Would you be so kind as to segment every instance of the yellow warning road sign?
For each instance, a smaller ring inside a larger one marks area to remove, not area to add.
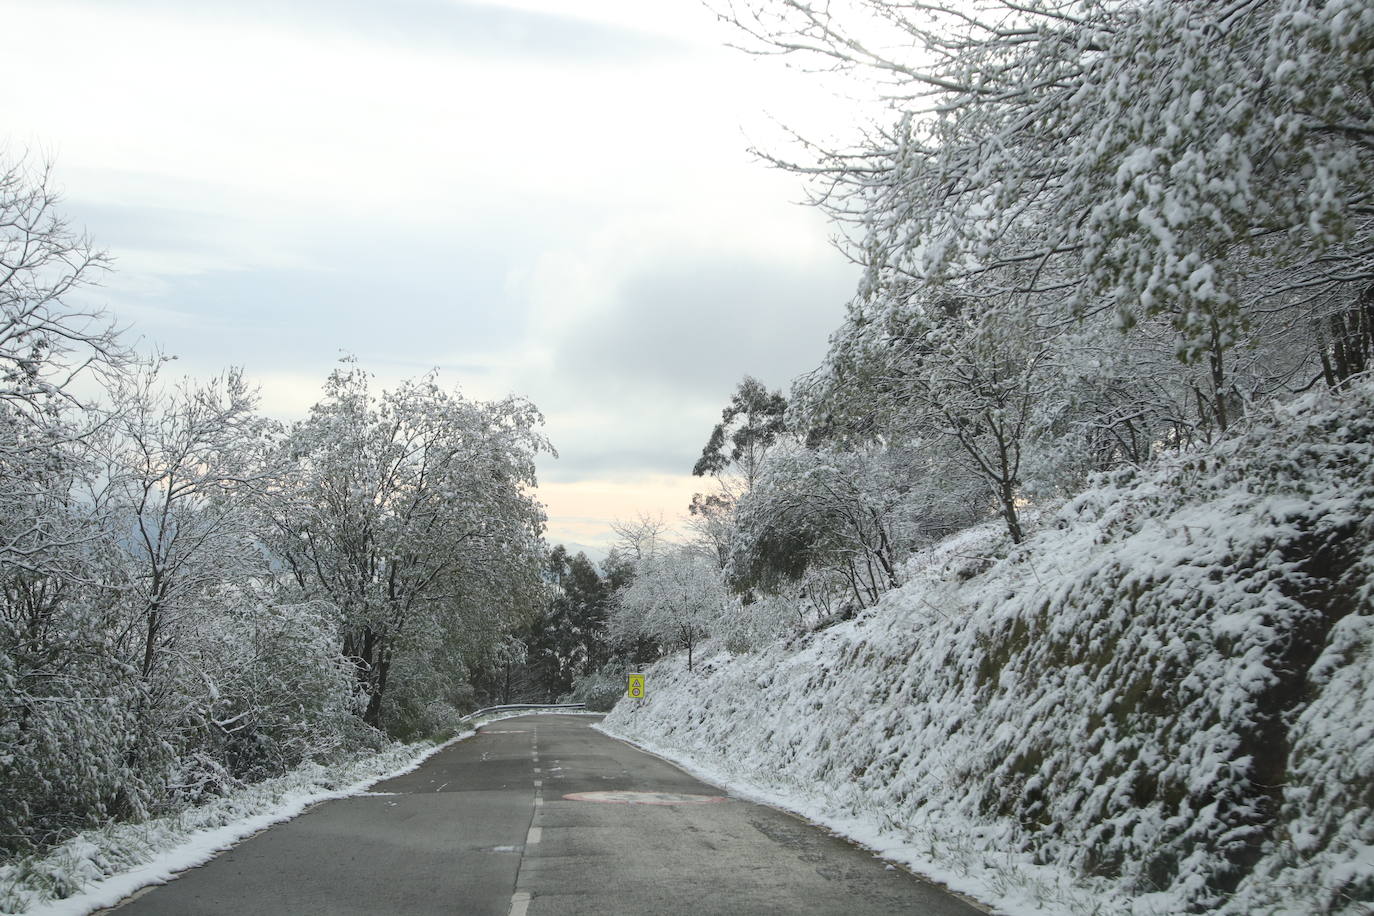
[[[629,674],[626,695],[632,698],[638,699],[645,697],[645,676],[641,674]]]

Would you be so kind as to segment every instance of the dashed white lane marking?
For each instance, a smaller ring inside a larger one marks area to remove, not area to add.
[[[509,916],[527,916],[531,895],[528,891],[517,891],[512,894]],[[540,842],[542,831],[541,827],[531,826],[528,831],[525,849],[522,853],[521,862],[522,866],[529,847]],[[535,788],[535,806],[542,805],[541,779],[536,778],[532,781]],[[534,762],[538,762],[537,726],[531,733],[532,745],[532,754]],[[533,773],[538,774],[540,769],[536,766]],[[519,874],[517,870],[517,884],[519,879]]]

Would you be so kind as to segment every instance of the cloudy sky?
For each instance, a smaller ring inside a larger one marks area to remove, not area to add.
[[[846,107],[803,76],[722,46],[729,34],[697,0],[390,0],[5,0],[3,147],[53,159],[68,214],[117,260],[99,298],[146,343],[176,355],[185,374],[207,375],[237,364],[261,385],[265,411],[287,420],[304,414],[340,355],[353,354],[386,385],[438,366],[442,381],[480,399],[521,393],[542,408],[560,458],[542,461],[540,496],[550,509],[549,540],[602,549],[609,539],[608,520],[644,513],[677,517],[700,484],[687,474],[735,384],[747,372],[778,388],[819,362],[858,274],[832,246],[822,214],[796,203],[805,195],[797,178],[767,168],[748,154],[750,143],[772,144],[778,122],[818,132],[846,122]]]

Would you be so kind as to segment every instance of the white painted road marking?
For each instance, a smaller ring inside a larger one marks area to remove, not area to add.
[[[511,907],[509,912],[509,916],[526,916],[531,896],[528,892],[519,891],[513,894],[511,900]]]

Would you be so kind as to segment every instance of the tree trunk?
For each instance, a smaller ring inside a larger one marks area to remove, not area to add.
[[[1219,431],[1224,435],[1227,431],[1230,421],[1226,402],[1225,387],[1224,353],[1220,343],[1220,329],[1218,320],[1214,315],[1211,320],[1211,346],[1209,352],[1210,373],[1213,391],[1213,405]]]

